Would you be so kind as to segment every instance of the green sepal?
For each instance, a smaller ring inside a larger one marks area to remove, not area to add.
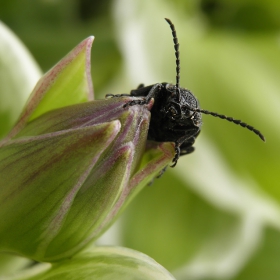
[[[83,41],[46,73],[41,78],[37,83],[30,96],[17,122],[9,134],[3,141],[4,143],[19,133],[22,128],[30,121],[54,109],[89,101],[94,99],[93,89],[90,71],[90,53],[91,47],[94,37],[92,36]]]
[[[1,202],[0,217],[0,247],[3,251],[14,252],[38,260],[44,259],[46,249],[54,238],[60,231],[65,219],[74,206],[74,201],[79,190],[103,153],[119,132],[121,125],[118,120],[111,122],[93,126],[74,129],[32,137],[27,137],[11,141],[1,148],[0,159],[0,198]]]

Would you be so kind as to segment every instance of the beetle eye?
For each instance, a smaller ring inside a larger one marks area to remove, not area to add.
[[[172,89],[171,88],[172,86],[170,84],[166,84],[165,88],[167,89],[165,90],[171,91]]]
[[[192,111],[188,109],[184,111],[184,115],[188,118],[189,118],[193,119],[195,112]]]
[[[170,84],[166,84],[165,89],[166,87],[166,90],[172,93],[172,96],[176,94],[176,87],[174,85]]]
[[[187,105],[183,106],[182,105],[182,110],[184,113],[184,114],[187,118],[191,118],[192,120],[193,116],[194,118],[195,112],[190,109],[193,108],[189,105],[185,106]]]

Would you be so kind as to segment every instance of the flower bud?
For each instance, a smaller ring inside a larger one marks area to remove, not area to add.
[[[49,98],[48,94],[57,96],[57,91],[66,95],[69,88],[60,79],[71,80],[71,76],[63,76],[66,70],[60,64],[71,68],[77,65],[76,59],[81,59],[81,53],[76,53],[76,57],[71,53],[72,62],[66,65],[67,57],[53,69],[60,69],[50,80],[50,72],[40,80],[39,85],[44,85],[45,91],[42,95],[42,87],[37,86],[19,121],[12,132],[1,144],[0,153],[0,250],[21,255],[40,261],[55,261],[72,256],[96,238],[110,226],[120,212],[136,193],[163,169],[174,157],[174,146],[167,143],[146,145],[152,102],[145,106],[136,105],[124,109],[124,105],[136,97],[113,98],[87,102],[49,110],[36,99],[40,93],[43,104]],[[87,48],[78,47],[74,50],[86,52]],[[34,108],[34,97],[37,101]],[[73,73],[68,69],[66,73]]]

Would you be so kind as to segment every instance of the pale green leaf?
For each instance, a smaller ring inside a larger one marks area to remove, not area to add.
[[[0,22],[0,138],[4,136],[11,128],[19,116],[22,109],[30,93],[41,75],[41,71],[31,55],[22,43],[4,23]]]
[[[170,280],[174,279],[171,274],[160,265],[148,256],[136,251],[130,249],[118,247],[94,247],[96,248],[83,252],[68,260],[55,264],[50,268],[45,268],[46,271],[33,277],[24,276],[11,278],[10,280],[54,280],[58,279],[63,280],[96,280],[94,279],[103,280],[113,280],[117,279],[128,280],[134,279],[135,280]],[[31,269],[30,274],[33,273]]]

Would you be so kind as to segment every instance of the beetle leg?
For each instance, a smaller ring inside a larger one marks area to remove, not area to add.
[[[165,166],[156,177],[156,178],[160,178],[165,172],[168,166]]]
[[[111,97],[118,97],[131,96],[130,94],[106,94],[105,96],[106,98]]]
[[[172,168],[175,167],[180,156],[180,146],[176,141],[175,146],[175,155],[172,161],[173,163],[171,166]]]
[[[190,129],[187,133],[187,134],[180,138],[175,142],[175,155],[172,161],[173,163],[174,164],[170,167],[175,167],[179,158],[181,154],[181,152],[180,146],[184,144],[185,143],[189,144],[190,146],[183,150],[184,151],[182,154],[183,155],[190,153],[195,149],[192,146],[195,140],[195,136],[198,135],[199,132],[197,128],[194,129]]]
[[[155,97],[159,90],[161,89],[162,85],[161,83],[156,83],[151,89],[147,95],[148,96],[143,97],[143,99],[135,100],[131,101],[124,105],[124,109],[125,108],[129,106],[138,105],[143,105],[148,104],[151,99]]]

